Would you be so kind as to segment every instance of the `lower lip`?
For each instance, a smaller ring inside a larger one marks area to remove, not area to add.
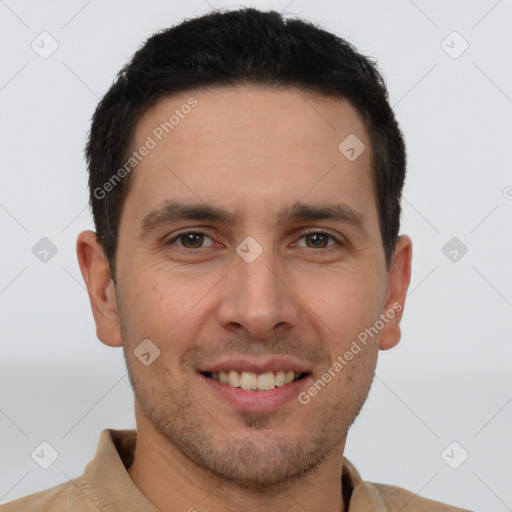
[[[311,374],[291,383],[265,391],[248,391],[225,384],[219,382],[202,374],[199,374],[205,383],[216,393],[228,402],[236,409],[243,412],[266,412],[275,410],[290,400],[297,398],[302,388],[306,387],[311,376]]]

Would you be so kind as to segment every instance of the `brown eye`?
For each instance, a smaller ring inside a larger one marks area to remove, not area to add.
[[[177,235],[168,241],[165,245],[170,245],[177,241],[181,242],[178,246],[185,249],[200,249],[204,247],[203,244],[205,238],[212,239],[204,233],[196,231],[191,231],[187,232],[184,232]]]
[[[305,235],[305,240],[310,240],[313,245],[312,247],[315,248],[323,248],[327,246],[328,240],[329,237],[321,233],[313,233],[315,234],[311,234]]]
[[[327,249],[334,246],[338,245],[342,245],[339,240],[329,233],[322,231],[310,231],[306,232],[303,232],[301,239],[304,239],[306,241],[306,245],[301,245],[299,246],[314,249]],[[330,240],[336,242],[328,245]]]

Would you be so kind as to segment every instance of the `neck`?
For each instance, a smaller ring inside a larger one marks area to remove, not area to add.
[[[343,497],[341,475],[341,463],[346,437],[333,450],[314,473],[289,483],[279,488],[264,492],[248,490],[218,478],[207,470],[198,466],[154,430],[144,418],[137,418],[137,440],[134,461],[128,470],[131,479],[151,503],[162,512],[218,512],[228,510],[264,510],[268,512],[292,512],[308,510],[321,510],[327,512],[343,512],[345,508]]]

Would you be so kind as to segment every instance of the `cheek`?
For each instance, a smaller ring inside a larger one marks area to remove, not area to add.
[[[299,295],[302,301],[312,313],[312,319],[316,318],[322,321],[318,324],[325,336],[326,342],[329,338],[335,346],[341,342],[349,341],[367,327],[374,323],[380,312],[380,307],[382,299],[382,284],[377,275],[373,275],[370,269],[366,267],[364,271],[346,269],[323,275],[307,276],[300,280],[299,289],[311,291]]]
[[[167,351],[171,350],[174,354],[183,352],[190,340],[192,329],[197,329],[201,320],[198,316],[204,306],[205,294],[220,280],[213,273],[200,275],[193,278],[189,275],[178,276],[170,272],[168,268],[154,268],[143,273],[133,286],[129,305],[126,309],[126,317],[130,328],[141,336],[151,339],[163,349]],[[188,332],[188,337],[183,333]]]

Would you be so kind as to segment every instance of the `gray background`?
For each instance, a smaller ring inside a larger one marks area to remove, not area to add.
[[[79,476],[94,453],[102,428],[134,428],[133,401],[121,351],[99,343],[75,252],[76,237],[81,230],[92,229],[83,149],[92,111],[122,65],[152,32],[217,7],[253,6],[303,16],[344,37],[378,62],[389,87],[390,99],[406,137],[409,160],[401,231],[413,237],[413,275],[403,321],[403,339],[395,349],[380,353],[376,377],[367,402],[350,433],[345,454],[367,480],[398,485],[431,498],[474,510],[500,512],[512,509],[511,431],[512,423],[512,271],[512,181],[510,148],[512,137],[512,0],[434,1],[419,0],[369,1],[290,0],[244,3],[150,1],[88,1],[48,2],[0,0],[0,53],[1,162],[0,215],[2,242],[0,257],[1,358],[0,363],[0,500],[5,502]],[[59,458],[47,469],[40,468],[30,456],[43,440],[54,446]],[[31,251],[44,236],[51,240],[58,252],[43,262]],[[59,43],[56,52],[44,59],[35,51],[51,50],[52,39]],[[455,470],[462,459],[466,451],[470,457]]]

